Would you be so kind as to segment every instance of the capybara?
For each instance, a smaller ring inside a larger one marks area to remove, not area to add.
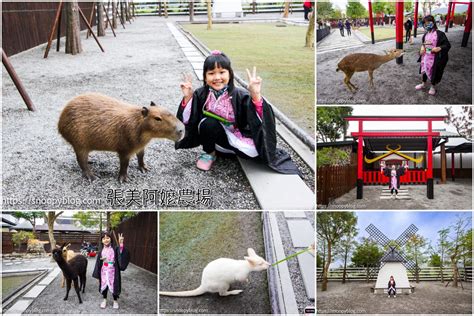
[[[185,131],[184,126],[175,116],[166,109],[151,102],[151,107],[141,107],[132,105],[98,93],[87,93],[74,98],[67,103],[61,114],[58,124],[58,129],[61,135],[74,147],[78,163],[84,175],[90,182],[97,178],[88,167],[88,156],[91,151],[112,151],[118,153],[120,161],[119,182],[127,182],[127,171],[130,158],[137,153],[139,170],[143,172],[149,171],[144,162],[144,148],[154,138],[165,138],[175,141],[181,140],[184,136]]]

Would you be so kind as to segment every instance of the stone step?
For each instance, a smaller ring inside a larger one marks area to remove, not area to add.
[[[294,219],[288,219],[287,222],[292,242],[294,248],[306,248],[314,243],[315,238],[315,230],[311,224],[308,220]]]
[[[308,299],[314,301],[315,297],[315,275],[314,271],[315,263],[315,259],[313,255],[307,252],[297,256],[300,270]]]

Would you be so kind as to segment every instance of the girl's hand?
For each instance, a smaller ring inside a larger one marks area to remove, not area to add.
[[[424,44],[420,49],[420,55],[424,55],[426,51],[425,48]]]
[[[118,237],[119,241],[119,244],[122,245],[124,241],[124,239],[123,234],[119,234],[119,239]]]
[[[193,92],[192,81],[192,75],[188,73],[184,74],[183,75],[183,82],[180,83],[180,87],[181,89],[186,103],[191,99],[194,91]]]
[[[432,50],[433,53],[437,53],[441,51],[441,48],[439,47],[434,47]]]
[[[261,99],[261,92],[262,78],[256,75],[256,68],[254,65],[252,75],[249,70],[250,69],[246,69],[248,78],[248,89],[252,98],[253,101],[260,101]]]

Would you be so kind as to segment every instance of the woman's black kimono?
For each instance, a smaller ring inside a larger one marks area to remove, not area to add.
[[[400,168],[396,169],[397,185],[397,190],[400,189],[400,177],[404,175],[406,170],[405,167],[399,167]],[[383,171],[385,176],[389,177],[389,178],[391,181],[391,168],[385,168]],[[391,186],[391,182],[390,180],[389,183],[389,189]]]
[[[126,270],[130,260],[130,255],[127,249],[124,246],[120,254],[120,247],[114,247],[114,267],[115,271],[114,280],[114,290],[113,295],[120,295],[121,291],[121,276],[120,271]],[[102,263],[100,259],[101,255],[102,249],[97,253],[97,258],[94,270],[92,276],[99,280],[99,292],[101,292],[101,273]]]
[[[394,280],[392,286],[389,280],[388,284],[388,288],[387,286],[388,292],[389,295],[393,294],[396,295],[396,284]],[[393,289],[391,289],[389,288],[393,287]]]
[[[270,105],[263,98],[263,114],[260,120],[247,90],[238,87],[234,87],[233,91],[229,91],[234,112],[235,118],[235,125],[240,131],[245,136],[253,139],[258,153],[257,161],[260,161],[267,165],[275,171],[286,174],[299,174],[299,170],[289,155],[283,150],[277,148],[275,117]],[[188,122],[184,139],[176,143],[175,148],[192,148],[200,145],[198,133],[198,126],[203,117],[203,108],[209,92],[209,89],[205,87],[200,87],[193,93],[192,107],[190,117]],[[180,105],[176,117],[183,122],[183,107]]]
[[[435,53],[435,60],[433,66],[431,79],[431,83],[434,85],[440,82],[442,78],[444,71],[446,65],[448,61],[448,53],[451,47],[451,45],[444,32],[436,30],[437,36],[437,46],[441,48],[441,52]],[[422,36],[422,44],[425,40],[426,33]],[[417,62],[421,62],[422,55],[420,56]],[[419,72],[421,75],[421,64],[420,66]]]

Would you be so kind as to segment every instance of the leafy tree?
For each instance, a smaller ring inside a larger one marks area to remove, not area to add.
[[[22,231],[18,231],[20,232],[13,233],[12,236],[12,240],[13,244],[18,246],[18,252],[20,251],[21,245],[22,243],[26,243],[29,239],[35,239],[36,237],[34,233],[32,232]]]
[[[412,12],[413,10],[413,1],[405,1],[404,4],[404,11],[407,12]]]
[[[419,273],[418,269],[421,264],[427,260],[426,256],[427,250],[426,248],[428,244],[426,238],[418,234],[415,234],[410,237],[405,245],[405,249],[407,258],[415,262],[415,267],[416,271],[415,273],[416,283],[419,283]]]
[[[332,250],[340,241],[342,237],[350,233],[355,227],[357,222],[357,218],[354,212],[321,212],[317,214],[317,232],[320,238],[326,242],[327,248],[327,259],[323,268],[323,272],[322,291],[326,291],[327,289],[329,267],[332,260]]]
[[[381,251],[376,242],[372,240],[367,238],[363,238],[361,243],[356,247],[353,253],[351,260],[356,267],[367,267],[366,280],[368,284],[369,280],[369,271],[370,267],[374,267],[378,266],[379,262],[385,252]]]
[[[357,243],[355,239],[357,234],[357,230],[355,226],[353,226],[347,234],[342,237],[339,244],[338,243],[337,251],[339,255],[343,261],[343,272],[342,283],[344,284],[346,280],[347,264],[348,258],[352,251],[357,245]]]
[[[28,212],[20,211],[16,211],[12,214],[17,218],[21,218],[27,220],[32,226],[33,233],[37,232],[36,231],[36,220],[40,218],[43,218],[44,214],[44,212],[38,211]]]
[[[344,116],[350,116],[353,110],[352,107],[317,107],[317,134],[316,132],[317,141],[321,141],[326,142],[330,141],[334,142],[338,140],[342,136],[344,136],[348,126],[348,122],[344,120]]]
[[[384,13],[391,16],[395,14],[395,2],[386,2],[384,8]],[[392,20],[392,18],[389,18],[389,23],[391,26]]]
[[[435,267],[440,267],[442,266],[441,259],[440,255],[436,253],[432,253],[430,258],[429,263],[430,266]],[[442,269],[441,272],[442,274]]]
[[[468,266],[472,266],[472,251],[473,247],[472,242],[472,229],[471,229],[467,231],[467,232],[463,237],[463,241],[462,245],[463,245],[462,257],[463,261],[463,265],[464,267]]]
[[[341,10],[337,8],[333,11],[335,12],[330,16],[330,18],[338,20],[343,18],[343,14],[342,10]]]
[[[444,282],[444,273],[443,271],[445,259],[445,255],[448,245],[448,240],[447,240],[449,232],[449,228],[445,228],[438,231],[439,237],[437,247],[440,253],[440,266],[439,264],[441,277],[441,282]]]
[[[318,252],[316,255],[316,258],[317,268],[322,268],[323,266],[323,260],[321,256],[320,256]]]
[[[317,1],[316,4],[318,19],[319,20],[323,19],[326,20],[334,17],[334,15],[338,9],[334,10],[332,3],[330,2]]]
[[[468,141],[473,142],[472,125],[472,106],[462,106],[461,109],[462,109],[461,113],[454,113],[451,106],[450,107],[445,108],[447,112],[448,118],[449,123],[453,125],[456,129],[458,133]]]
[[[374,0],[376,1],[372,3],[372,9],[373,13],[384,13],[385,11],[385,7],[387,3],[388,2],[386,2],[379,0]]]
[[[317,166],[319,167],[327,165],[346,165],[350,163],[350,153],[346,151],[336,148],[326,147],[317,151]]]
[[[368,13],[364,6],[358,1],[349,1],[347,5],[346,6],[346,13],[347,17],[358,19],[356,18],[363,18],[368,16]]]
[[[472,241],[467,241],[468,237],[466,236],[473,233],[467,228],[471,227],[471,216],[458,216],[456,222],[450,226],[450,231],[452,231],[453,235],[449,237],[450,241],[448,241],[447,255],[448,255],[450,259],[453,272],[453,287],[457,287],[458,285],[459,276],[458,261],[466,255],[472,254]],[[470,242],[470,249],[466,249],[469,245]]]

